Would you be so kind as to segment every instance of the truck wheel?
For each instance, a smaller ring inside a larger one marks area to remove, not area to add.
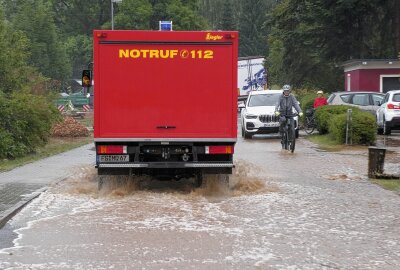
[[[194,184],[196,188],[200,188],[202,186],[203,182],[203,175],[201,174],[197,174],[195,178],[195,180]]]

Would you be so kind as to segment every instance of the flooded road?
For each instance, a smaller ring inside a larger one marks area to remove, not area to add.
[[[239,138],[235,151],[236,167],[229,190],[212,178],[208,179],[208,186],[193,191],[190,181],[170,182],[160,182],[145,178],[113,185],[98,193],[95,170],[89,167],[78,168],[75,176],[52,187],[19,213],[7,226],[8,240],[0,244],[0,269],[400,269],[400,196],[370,183],[367,178],[367,151],[365,147],[349,148],[337,153],[322,151],[305,139],[300,138],[294,154],[282,151],[277,138],[259,137],[245,141]]]

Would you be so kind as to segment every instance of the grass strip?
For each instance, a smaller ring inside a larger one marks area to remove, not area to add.
[[[44,146],[37,149],[35,153],[22,157],[11,160],[5,159],[0,161],[0,172],[7,171],[11,170],[15,168],[38,160],[54,155],[71,150],[89,143],[93,142],[93,137],[91,136],[89,137],[67,138],[50,138],[48,143]]]
[[[397,192],[400,192],[400,180],[390,180],[384,179],[386,180],[380,179],[373,179],[370,181],[380,186],[385,189]]]
[[[342,150],[345,146],[343,144],[339,143],[329,134],[320,135],[318,134],[313,134],[305,137],[305,138],[318,145],[320,149],[332,152],[338,151]]]

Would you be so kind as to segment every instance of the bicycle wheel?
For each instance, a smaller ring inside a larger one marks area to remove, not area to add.
[[[314,119],[311,117],[307,117],[305,118],[304,129],[307,134],[311,134],[314,130],[315,128]]]
[[[287,130],[286,127],[282,135],[282,139],[281,143],[282,145],[282,149],[283,149],[287,150],[288,148],[288,137]]]
[[[295,149],[295,143],[296,139],[294,126],[293,124],[294,124],[293,122],[290,126],[289,131],[289,150],[293,153]]]

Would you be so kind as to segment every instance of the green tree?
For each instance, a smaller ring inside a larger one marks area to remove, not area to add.
[[[227,1],[224,1],[221,21],[220,24],[220,29],[223,30],[235,30],[237,29],[235,17],[233,9],[232,1],[231,1],[225,0]]]
[[[225,12],[230,13],[229,11],[227,12],[226,11],[224,6],[230,5],[229,9],[231,9],[234,28],[235,29],[238,27],[241,7],[241,2],[244,1],[236,0],[199,0],[199,14],[203,16],[207,21],[212,30],[217,30],[225,28],[222,26]]]
[[[84,0],[86,1],[78,0],[47,0],[51,1],[55,16],[55,21],[57,26],[63,34],[68,36],[83,35],[91,36],[94,29],[100,29],[103,25],[111,20],[111,0]],[[118,5],[114,4],[115,7],[118,11]],[[129,1],[125,0],[122,2]]]
[[[152,15],[152,6],[148,0],[124,0],[119,7],[119,12],[114,16],[115,22],[115,29],[130,29],[134,30],[143,29],[150,29],[150,19]],[[105,25],[105,28],[108,28],[108,25]]]
[[[28,64],[29,55],[28,51],[30,42],[24,33],[20,31],[15,31],[8,22],[4,20],[3,12],[0,7],[0,83],[0,91],[7,93],[22,89],[29,85],[33,85],[36,81],[40,81],[34,68],[30,67]]]
[[[64,45],[60,41],[56,26],[53,19],[53,13],[49,4],[49,3],[43,0],[38,0],[36,1],[27,1],[23,3],[18,12],[13,18],[13,26],[17,29],[24,32],[30,41],[30,56],[29,63],[37,68],[44,75],[53,79],[62,81],[71,77],[71,67],[67,57]]]
[[[266,24],[265,26],[267,11],[267,2],[264,0],[248,0],[242,2],[242,7],[241,9],[239,29],[240,29],[240,35],[239,52],[240,56],[253,56],[260,55],[262,56],[267,54],[267,41]]]
[[[115,29],[136,29],[147,30],[149,29],[158,30],[159,26],[159,21],[164,20],[169,20],[173,21],[173,30],[201,30],[206,28],[206,22],[204,18],[198,15],[197,10],[197,2],[193,0],[125,0],[118,6],[118,12],[115,16]]]

